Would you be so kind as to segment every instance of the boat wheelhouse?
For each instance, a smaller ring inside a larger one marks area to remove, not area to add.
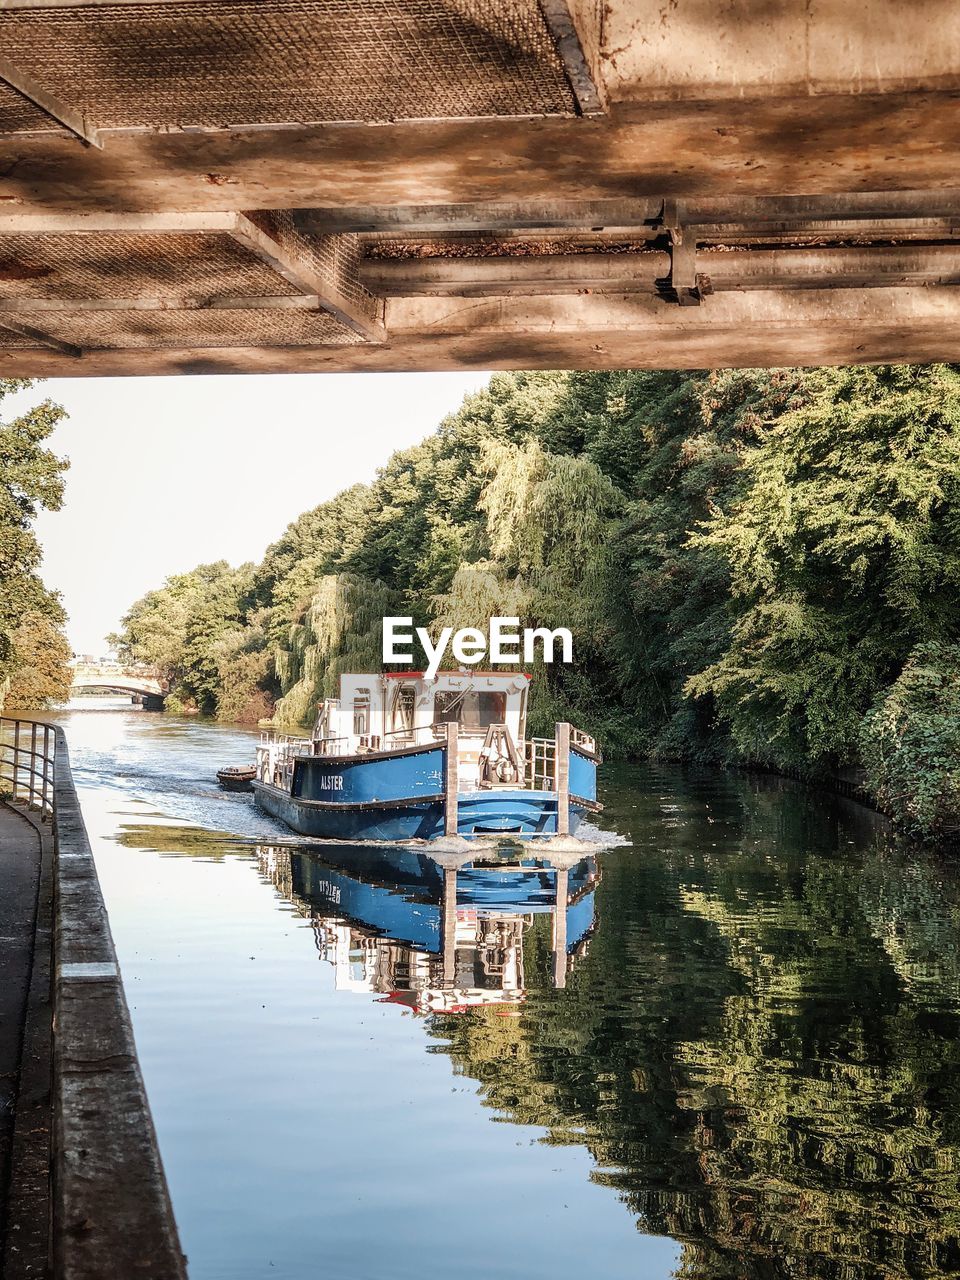
[[[428,678],[422,673],[342,674],[339,698],[324,701],[311,739],[266,734],[258,750],[255,794],[260,807],[303,835],[340,840],[397,840],[508,835],[520,838],[572,834],[584,814],[601,810],[596,798],[597,747],[593,739],[566,723],[557,723],[554,738],[526,738],[529,677],[519,673],[454,671]]]

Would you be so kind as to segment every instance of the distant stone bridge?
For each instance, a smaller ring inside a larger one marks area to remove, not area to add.
[[[154,669],[143,666],[125,666],[119,663],[92,664],[88,663],[74,663],[72,669],[71,692],[110,691],[142,695],[147,706],[151,702],[161,704],[168,691],[167,687]]]

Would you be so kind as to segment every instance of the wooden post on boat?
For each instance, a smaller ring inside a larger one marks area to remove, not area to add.
[[[557,794],[557,834],[563,836],[570,835],[569,810],[570,726],[569,722],[556,722],[555,727],[555,787]]]
[[[445,837],[456,836],[458,832],[458,721],[447,721],[446,726],[446,759],[444,813],[445,817],[444,830]]]
[[[568,881],[569,873],[567,867],[556,869],[556,886],[553,937],[554,986],[559,989],[564,988],[566,984],[567,958],[567,923]]]
[[[452,988],[456,978],[456,935],[457,913],[457,884],[458,874],[456,868],[445,868],[443,879],[443,903],[441,921],[442,943],[443,982],[445,987]]]

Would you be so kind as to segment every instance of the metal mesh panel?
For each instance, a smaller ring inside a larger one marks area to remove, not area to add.
[[[113,234],[0,236],[0,297],[123,298],[141,294],[160,297],[210,295],[235,297],[297,293],[297,289],[225,234]]]
[[[12,331],[3,326],[2,317],[0,317],[0,349],[44,349],[45,344],[38,340]],[[43,330],[43,325],[33,320],[28,316],[19,316],[16,320],[21,320],[37,330]]]
[[[67,133],[63,127],[5,82],[0,79],[0,133],[23,131],[37,131],[59,133]]]
[[[206,348],[244,346],[266,347],[332,345],[358,345],[363,339],[328,314],[313,311],[230,310],[226,311],[137,311],[62,313],[48,313],[36,321],[36,326],[64,341],[84,349],[121,349]]]
[[[167,126],[219,127],[255,123],[391,120],[575,113],[575,103],[564,68],[536,0],[199,0],[179,3],[0,12],[0,43],[6,56],[103,128]]]
[[[382,310],[382,301],[374,296],[358,281],[357,268],[363,257],[363,245],[358,235],[349,234],[318,235],[302,232],[297,226],[294,213],[286,210],[270,211],[252,211],[247,215],[259,228],[278,242],[286,252],[294,256],[372,319],[378,318]]]

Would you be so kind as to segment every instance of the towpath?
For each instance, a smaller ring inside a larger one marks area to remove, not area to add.
[[[49,1148],[49,1055],[46,1037],[37,1032],[49,1003],[49,956],[49,928],[44,927],[49,908],[46,877],[41,891],[41,839],[35,827],[23,816],[0,801],[0,1274],[5,1280],[44,1273],[46,1241],[45,1224],[35,1218],[46,1199],[46,1154]]]

